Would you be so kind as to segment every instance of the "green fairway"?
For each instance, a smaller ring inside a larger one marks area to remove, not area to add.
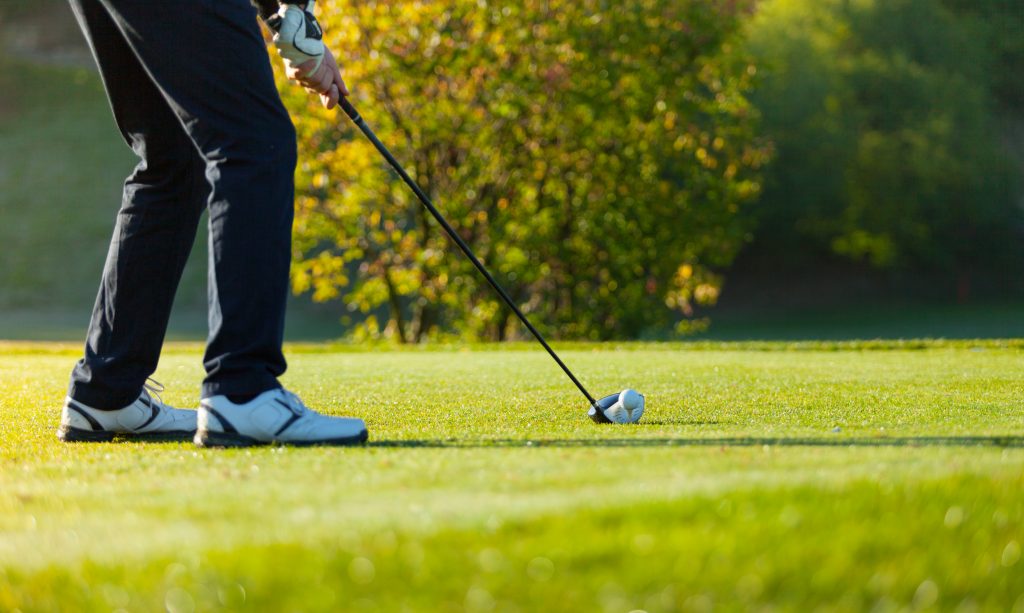
[[[0,345],[0,405],[4,413],[0,459],[0,610],[468,610],[545,610],[658,611],[754,608],[866,610],[937,609],[1024,610],[1024,342],[566,346],[565,357],[597,394],[632,386],[647,394],[648,412],[641,426],[595,426],[585,419],[580,397],[544,354],[524,347],[391,351],[310,345],[293,347],[286,383],[325,412],[363,416],[371,430],[368,448],[198,450],[187,444],[60,445],[54,437],[65,380],[78,348],[54,344]],[[156,377],[168,386],[166,401],[193,405],[201,375],[199,346],[172,345]]]

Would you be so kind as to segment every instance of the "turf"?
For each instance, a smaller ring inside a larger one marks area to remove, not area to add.
[[[401,351],[316,345],[293,346],[286,383],[326,412],[362,415],[371,429],[371,445],[352,449],[198,450],[187,444],[60,445],[54,437],[65,378],[77,349],[57,344],[0,344],[0,433],[0,610],[305,610],[524,611],[547,610],[655,611],[770,608],[787,610],[1024,609],[1024,406],[1021,379],[1024,342],[982,342],[565,346],[565,357],[600,394],[632,385],[646,393],[650,410],[639,427],[598,427],[584,420],[580,399],[542,352],[477,346]],[[168,386],[166,401],[189,404],[201,378],[197,345],[168,346],[157,377]]]

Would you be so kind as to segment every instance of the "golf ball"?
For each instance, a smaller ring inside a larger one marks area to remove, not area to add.
[[[606,396],[595,402],[589,414],[594,419],[600,423],[607,423],[603,420],[596,417],[597,411],[610,422],[620,424],[638,423],[644,414],[645,402],[644,396],[631,389],[627,389],[618,393]]]
[[[642,398],[640,394],[634,390],[630,389],[626,389],[619,393],[619,402],[626,410],[631,412],[641,404]]]

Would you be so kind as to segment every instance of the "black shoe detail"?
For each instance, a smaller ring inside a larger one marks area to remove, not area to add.
[[[66,407],[73,410],[85,419],[95,431],[103,431],[104,429],[100,423],[92,416],[91,416],[86,409],[72,400],[69,400]]]
[[[152,413],[148,420],[141,425],[136,428],[136,430],[141,430],[143,429],[155,420],[160,413],[160,409],[159,405],[148,402],[144,399],[144,403],[150,407]]]
[[[102,430],[85,430],[62,424],[57,433],[58,439],[64,442],[109,442],[114,439],[115,433]]]
[[[179,430],[143,433],[137,432],[114,432],[105,430],[99,422],[87,412],[86,408],[70,399],[67,404],[67,408],[82,416],[91,425],[92,431],[78,428],[62,423],[57,432],[59,440],[66,442],[109,442],[117,438],[123,438],[127,440],[139,440],[155,442],[166,441],[187,441],[193,436],[194,431]],[[150,405],[155,414],[140,428],[150,424],[159,412],[159,407]]]
[[[267,445],[272,443],[281,445],[297,447],[330,446],[352,446],[365,443],[368,439],[368,430],[363,430],[354,436],[322,440],[285,442],[277,441],[262,441],[237,433],[215,432],[207,431],[198,431],[194,439],[195,444],[200,447],[243,447]]]
[[[165,442],[181,442],[190,440],[195,432],[182,430],[146,433],[120,432],[114,432],[103,430],[97,431],[85,430],[66,425],[61,425],[57,433],[59,440],[70,443],[77,442],[111,442],[118,438],[127,441]]]
[[[283,407],[290,412],[297,415],[299,414],[294,407],[278,398],[275,398],[274,401]]]
[[[297,413],[293,413],[291,417],[274,433],[275,437],[281,434],[288,428],[296,422],[301,416],[301,415]]]
[[[237,429],[222,415],[217,411],[208,405],[203,405],[205,410],[218,421],[224,433],[231,434],[238,434]]]

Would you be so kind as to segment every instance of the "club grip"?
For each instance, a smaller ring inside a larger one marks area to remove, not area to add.
[[[360,119],[360,114],[347,98],[348,97],[340,97],[339,102],[339,106],[348,116],[354,123]]]

